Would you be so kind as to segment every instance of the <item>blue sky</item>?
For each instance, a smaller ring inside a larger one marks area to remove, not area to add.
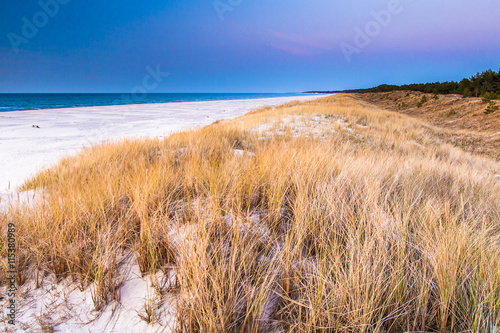
[[[500,63],[500,2],[496,0],[463,1],[399,0],[308,0],[206,0],[190,1],[124,0],[120,1],[42,0],[38,1],[4,1],[0,6],[0,92],[129,92],[142,83],[149,67],[170,73],[152,92],[297,92],[309,90],[343,89],[369,87],[383,83],[396,84],[457,79],[491,68],[498,71]]]

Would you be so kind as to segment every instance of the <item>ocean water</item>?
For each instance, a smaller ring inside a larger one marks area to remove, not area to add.
[[[0,112],[43,109],[64,108],[94,106],[117,105],[157,103],[182,102],[225,100],[267,98],[275,97],[298,96],[304,95],[299,93],[193,93],[151,93],[143,95],[123,94],[118,93],[82,94],[73,93],[61,94],[50,93],[48,94],[0,94]]]

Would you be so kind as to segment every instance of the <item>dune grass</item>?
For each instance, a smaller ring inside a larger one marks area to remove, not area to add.
[[[331,331],[349,332],[450,331],[490,332],[500,324],[500,163],[490,158],[470,154],[445,142],[446,131],[398,113],[386,111],[344,94],[309,102],[288,104],[277,108],[264,108],[234,120],[220,122],[204,128],[173,135],[165,140],[138,140],[104,144],[90,148],[27,181],[23,189],[39,189],[36,202],[29,206],[17,206],[0,216],[3,236],[7,221],[16,223],[18,244],[18,284],[42,280],[46,275],[72,279],[84,289],[91,284],[96,310],[119,298],[119,257],[132,252],[143,274],[174,271],[179,331],[230,332],[288,331],[292,332]],[[5,252],[7,239],[1,238],[0,251]]]
[[[396,91],[389,93],[378,93],[356,94],[355,98],[366,101],[385,109],[402,113],[425,121],[441,128],[446,129],[443,134],[442,139],[469,152],[489,156],[500,161],[500,112],[488,113],[486,108],[490,105],[480,98],[463,98],[459,95],[444,95],[424,94],[417,92]],[[417,107],[424,97],[428,101]]]

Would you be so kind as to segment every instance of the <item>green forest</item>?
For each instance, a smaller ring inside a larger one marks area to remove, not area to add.
[[[490,69],[489,70],[479,73],[468,78],[464,78],[459,82],[451,81],[445,82],[423,83],[408,84],[399,86],[383,84],[373,88],[363,89],[347,90],[341,92],[375,93],[378,92],[405,91],[417,91],[425,93],[442,94],[459,94],[465,97],[481,97],[486,100],[500,99],[500,70],[496,72]]]

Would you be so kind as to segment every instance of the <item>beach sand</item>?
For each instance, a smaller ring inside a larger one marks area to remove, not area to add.
[[[208,125],[218,120],[228,119],[243,115],[256,108],[268,105],[275,106],[295,100],[312,100],[321,96],[315,95],[306,96],[240,100],[131,105],[21,111],[0,113],[0,199],[0,210],[8,206],[9,202],[29,204],[36,193],[32,190],[17,194],[16,189],[28,177],[44,167],[51,166],[63,157],[76,153],[86,146],[108,140],[143,137],[164,137],[174,132],[191,128]],[[31,283],[23,287],[23,297],[18,300],[17,320],[20,324],[13,331],[18,332],[23,331],[23,327],[30,329],[39,328],[42,322],[57,326],[57,330],[76,332],[103,332],[111,330],[118,332],[149,332],[170,331],[176,325],[175,310],[172,304],[167,302],[156,311],[161,312],[162,322],[147,323],[139,317],[146,301],[154,294],[151,276],[142,276],[138,266],[133,260],[133,255],[129,253],[123,260],[130,262],[121,266],[123,279],[120,289],[121,302],[117,309],[108,306],[101,314],[95,312],[90,289],[80,290],[68,280],[60,283],[47,279],[41,287],[37,288]],[[0,301],[0,307],[5,308],[6,304]]]
[[[295,100],[312,100],[321,96],[315,95],[255,99],[193,102],[127,105],[88,107],[5,112],[0,114],[0,196],[4,204],[7,197],[17,189],[27,177],[31,176],[41,169],[57,163],[61,158],[76,153],[84,147],[104,141],[143,137],[164,137],[174,132],[200,126],[208,125],[216,121],[240,116],[256,108],[268,105],[275,106]]]

